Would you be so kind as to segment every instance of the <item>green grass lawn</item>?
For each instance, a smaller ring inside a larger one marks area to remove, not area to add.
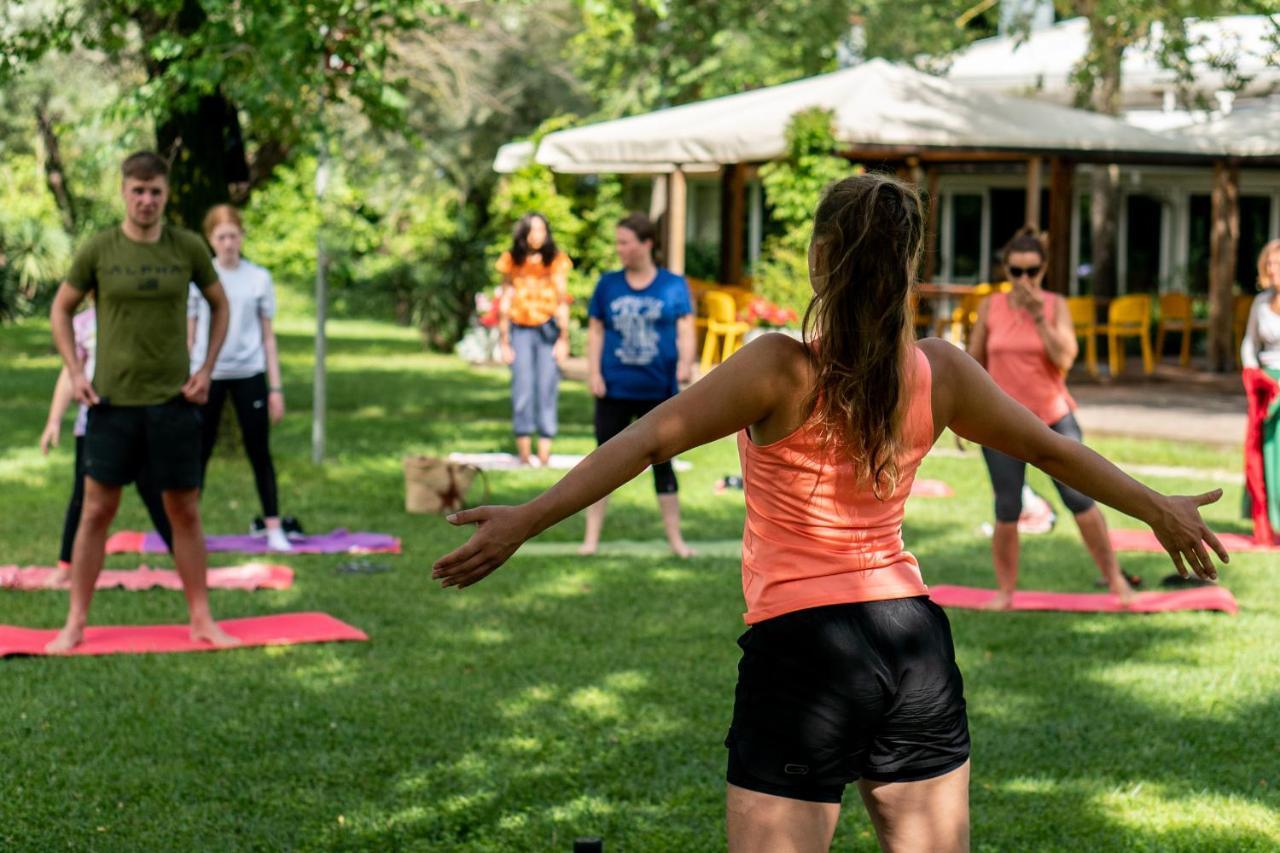
[[[371,642],[203,654],[0,660],[0,848],[96,850],[261,849],[568,850],[575,835],[603,835],[610,851],[714,850],[722,847],[723,739],[731,708],[742,606],[738,567],[733,559],[521,557],[475,589],[441,591],[429,581],[429,563],[464,537],[437,518],[405,515],[400,458],[410,452],[509,450],[507,376],[423,353],[412,332],[372,323],[336,322],[332,326],[328,465],[309,463],[310,326],[285,323],[281,339],[290,416],[274,435],[283,507],[315,532],[338,526],[396,533],[406,546],[386,575],[340,576],[337,556],[287,557],[297,574],[293,590],[273,592],[214,591],[211,602],[221,618],[320,609],[363,628]],[[966,679],[973,740],[973,836],[975,850],[1275,850],[1280,844],[1280,571],[1274,557],[1240,555],[1222,574],[1242,606],[1236,618],[1219,614],[1109,615],[951,613],[959,660]],[[36,447],[56,369],[45,322],[0,328],[0,563],[52,564],[72,469],[69,438],[46,460]],[[912,502],[905,535],[929,582],[992,585],[987,543],[976,530],[990,515],[990,492],[979,456],[971,453],[926,459],[921,475],[951,482],[955,499]],[[694,469],[680,476],[687,532],[692,540],[730,540],[741,534],[742,494],[713,495],[714,480],[739,469],[731,441],[686,454]],[[1023,587],[1091,592],[1095,574],[1070,522],[1024,543]],[[246,460],[223,453],[214,459],[203,515],[211,532],[241,532],[258,509]],[[95,598],[94,623],[181,623],[186,611],[175,593],[103,591]],[[647,474],[615,495],[605,538],[656,541],[662,532]],[[1127,462],[1236,469],[1237,452],[1126,440],[1095,444]],[[0,591],[0,622],[55,628],[65,614],[66,593]],[[590,402],[582,385],[564,385],[560,452],[590,449]],[[529,471],[492,475],[495,502],[526,500],[554,481],[554,473]],[[872,831],[851,789],[835,849],[874,850]],[[1236,485],[1208,513],[1218,530],[1246,532]],[[1171,569],[1162,555],[1127,555],[1125,567],[1153,582]],[[131,493],[116,526],[140,528],[146,516]],[[547,540],[575,540],[583,523],[577,517],[544,534]],[[1161,478],[1164,490],[1201,491],[1211,482]],[[137,556],[116,556],[109,567],[136,567]]]

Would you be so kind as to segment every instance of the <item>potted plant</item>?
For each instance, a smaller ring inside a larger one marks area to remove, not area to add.
[[[739,319],[753,326],[744,336],[744,344],[761,335],[773,331],[777,331],[800,339],[800,329],[790,328],[790,324],[797,322],[799,318],[797,313],[793,308],[779,306],[762,297],[757,297],[748,304],[745,310],[740,313]]]

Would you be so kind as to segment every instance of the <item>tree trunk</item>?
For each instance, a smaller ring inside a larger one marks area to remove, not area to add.
[[[47,92],[38,102],[35,109],[35,115],[37,126],[45,151],[44,171],[47,185],[56,202],[62,221],[63,228],[70,236],[75,233],[76,217],[74,200],[67,185],[64,166],[61,158],[59,142],[54,129],[52,119],[48,112],[49,98]]]
[[[1091,294],[1099,298],[1112,298],[1119,292],[1117,277],[1117,246],[1120,193],[1119,167],[1113,164],[1094,167],[1091,183],[1091,202],[1090,217],[1092,233],[1092,283]]]
[[[171,219],[197,232],[205,213],[213,205],[230,201],[232,186],[248,186],[249,171],[235,105],[216,90],[211,94],[200,96],[192,105],[182,91],[175,92],[172,100],[181,106],[156,120],[157,151],[171,163],[169,212]],[[193,36],[208,19],[197,0],[185,0],[175,16],[159,16],[143,5],[135,17],[147,43],[174,29],[184,36]],[[147,61],[148,79],[155,80],[166,71],[167,61]]]
[[[1077,3],[1077,11],[1088,19],[1090,28],[1088,58],[1093,74],[1085,79],[1085,86],[1076,94],[1079,105],[1110,116],[1119,116],[1121,107],[1122,59],[1128,40],[1119,28],[1117,18],[1106,14],[1091,0]],[[1119,293],[1117,277],[1117,225],[1121,195],[1119,189],[1119,168],[1113,164],[1094,169],[1091,200],[1092,256],[1092,292],[1096,297],[1109,298]]]

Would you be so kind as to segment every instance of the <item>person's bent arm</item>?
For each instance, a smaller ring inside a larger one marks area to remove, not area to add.
[[[498,326],[501,352],[504,363],[511,364],[514,360],[514,353],[510,341],[510,328],[511,324],[510,313],[513,286],[510,280],[504,276],[498,300],[499,310],[499,317]]]
[[[970,333],[967,351],[984,369],[987,365],[987,347],[988,327],[987,320],[990,302],[989,297],[981,302],[978,309],[976,322]]]
[[[677,322],[677,349],[678,353],[677,376],[677,381],[683,385],[692,381],[692,368],[695,356],[696,344],[696,332],[694,316],[690,313],[679,318]]]
[[[52,336],[70,378],[72,399],[87,405],[97,405],[99,398],[85,374],[84,369],[76,353],[73,325],[73,320],[76,310],[85,297],[85,292],[64,281],[55,295],[50,313]]]
[[[1045,346],[1047,356],[1054,365],[1065,372],[1070,370],[1078,354],[1078,345],[1072,320],[1065,301],[1059,301],[1052,324],[1046,321],[1042,312],[1036,320],[1036,330]],[[1046,294],[1045,299],[1056,299],[1056,297]]]
[[[467,543],[435,562],[432,575],[446,586],[466,587],[484,578],[509,558],[523,542],[604,497],[654,464],[666,461],[684,451],[734,433],[766,418],[793,394],[797,378],[788,367],[796,362],[796,342],[769,334],[746,346],[690,389],[667,400],[590,454],[553,487],[528,503],[512,507],[482,507],[453,514],[447,520],[456,525],[475,523],[479,525]]]
[[[210,320],[208,336],[208,347],[204,363],[195,373],[190,376],[180,392],[191,403],[204,404],[207,400],[213,369],[226,336],[229,320],[229,304],[224,290],[220,282],[215,281],[201,292],[210,307]]]
[[[604,335],[604,322],[595,317],[590,317],[588,321],[587,348],[588,383],[590,392],[598,398],[603,398],[607,392],[602,373],[602,359]]]
[[[1259,361],[1257,355],[1258,323],[1258,315],[1259,303],[1255,302],[1251,309],[1249,314],[1245,333],[1242,340],[1240,353],[1242,368],[1259,368]]]
[[[1185,576],[1184,559],[1199,576],[1214,579],[1217,573],[1203,544],[1207,542],[1225,563],[1230,557],[1200,517],[1198,507],[1220,499],[1220,489],[1194,497],[1167,496],[1150,489],[1081,443],[1060,435],[999,389],[977,362],[943,342],[926,341],[921,343],[935,369],[936,428],[949,426],[957,435],[1035,465],[1053,478],[1149,525],[1170,555],[1178,571]]]

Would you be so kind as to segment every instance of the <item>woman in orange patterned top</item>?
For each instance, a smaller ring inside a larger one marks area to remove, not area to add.
[[[567,255],[557,249],[547,220],[540,213],[528,213],[516,223],[512,248],[502,254],[496,265],[504,280],[500,301],[499,326],[502,358],[512,369],[513,423],[519,461],[525,465],[531,464],[532,434],[539,433],[537,457],[541,465],[548,465],[552,442],[558,428],[557,412],[560,366],[568,356],[569,302],[567,275],[573,264]]]
[[[547,492],[519,506],[484,506],[449,515],[450,523],[478,525],[469,542],[434,562],[433,576],[445,586],[468,587],[495,571],[530,537],[603,498],[650,466],[727,435],[736,435],[747,489],[742,571],[747,610],[735,705],[728,737],[726,824],[730,853],[830,849],[846,784],[856,783],[883,849],[893,851],[967,851],[969,839],[969,736],[963,688],[947,617],[929,598],[918,561],[906,548],[902,528],[905,505],[919,464],[943,429],[1037,465],[1053,476],[1151,525],[1185,577],[1187,563],[1202,577],[1217,578],[1208,548],[1228,558],[1197,509],[1220,498],[1221,490],[1192,498],[1164,496],[1135,481],[1080,443],[1062,436],[1005,394],[975,361],[940,338],[915,342],[910,300],[925,232],[923,205],[915,188],[883,175],[861,174],[829,186],[815,215],[809,260],[814,299],[805,315],[806,342],[771,333],[747,345],[687,390],[668,399],[598,448]]]

